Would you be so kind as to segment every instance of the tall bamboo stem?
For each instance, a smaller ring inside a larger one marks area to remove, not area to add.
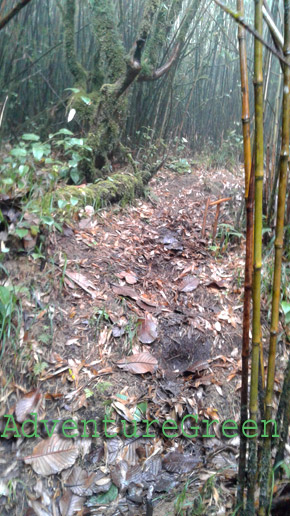
[[[263,147],[263,46],[260,40],[256,38],[254,55],[255,61],[254,65],[255,75],[254,81],[255,93],[255,204],[254,231],[254,263],[253,286],[253,324],[252,331],[253,335],[252,342],[251,379],[250,398],[250,418],[255,422],[257,421],[258,407],[258,388],[259,366],[259,352],[261,337],[260,304],[261,290],[262,243],[262,212],[263,190],[263,160],[264,156]],[[254,435],[249,441],[248,478],[247,515],[255,515],[255,510],[254,500],[257,469],[257,439]],[[262,38],[263,23],[262,8],[263,0],[255,0],[255,30]]]
[[[249,92],[247,64],[246,39],[246,32],[244,28],[239,25],[238,32],[240,64],[242,102],[243,143],[244,153],[245,189],[246,219],[246,247],[245,270],[244,295],[243,324],[242,351],[242,378],[241,401],[241,427],[248,417],[248,382],[249,360],[249,342],[250,316],[252,292],[253,240],[253,184],[251,172],[251,152],[250,119]],[[238,480],[237,505],[242,513],[244,507],[244,495],[246,472],[246,463],[247,441],[241,432]],[[244,0],[237,0],[237,11],[244,15]]]
[[[282,139],[279,166],[279,177],[278,200],[276,227],[275,250],[275,259],[272,298],[272,306],[268,370],[265,402],[266,410],[265,417],[268,422],[272,416],[272,409],[275,373],[276,348],[279,320],[280,292],[283,249],[285,205],[287,184],[287,176],[289,153],[289,138],[290,108],[290,70],[289,66],[285,66],[283,70],[284,81],[283,98],[282,125]],[[271,432],[269,432],[263,448],[261,477],[260,496],[260,508],[259,512],[260,516],[265,516],[268,503],[268,497],[269,473],[271,462]],[[290,0],[284,0],[284,55],[290,65]]]

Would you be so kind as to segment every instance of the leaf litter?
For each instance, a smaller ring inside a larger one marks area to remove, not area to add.
[[[19,369],[14,382],[7,380],[7,393],[3,397],[6,413],[14,414],[19,427],[33,412],[48,420],[47,426],[50,431],[54,420],[75,419],[79,435],[84,431],[82,420],[95,421],[98,427],[87,425],[87,438],[64,438],[59,432],[59,426],[51,437],[44,433],[36,443],[33,439],[13,439],[10,434],[0,444],[2,508],[8,506],[7,486],[16,473],[19,478],[29,475],[42,482],[42,489],[32,489],[29,496],[19,491],[23,506],[32,508],[35,514],[59,515],[84,514],[90,509],[95,514],[147,514],[149,493],[153,488],[154,512],[161,516],[168,513],[165,492],[175,490],[180,493],[188,477],[195,479],[191,487],[196,494],[213,473],[224,490],[220,500],[215,493],[207,503],[208,512],[232,507],[234,490],[224,484],[237,473],[237,459],[231,459],[231,471],[222,472],[215,461],[219,457],[228,464],[228,451],[221,450],[221,436],[216,425],[212,425],[215,437],[207,440],[185,438],[179,428],[183,417],[194,413],[204,420],[235,418],[239,407],[238,393],[240,362],[236,358],[241,335],[241,288],[235,284],[236,269],[244,267],[240,248],[234,243],[220,260],[209,249],[212,219],[209,212],[205,238],[201,237],[204,205],[209,194],[215,202],[217,187],[221,199],[238,191],[237,178],[226,171],[197,170],[190,175],[177,177],[163,168],[151,182],[151,187],[162,203],[153,204],[137,199],[135,206],[104,210],[95,218],[90,211],[88,223],[67,227],[64,235],[52,234],[46,238],[50,258],[43,272],[38,263],[23,257],[18,259],[17,266],[22,272],[23,281],[32,274],[42,302],[42,308],[24,296],[22,300],[26,315],[21,348],[26,357],[19,365],[12,356],[9,365]],[[161,426],[168,420],[176,421],[178,437],[164,437]],[[115,422],[109,430],[115,437],[106,438],[101,422],[106,414]],[[129,436],[134,422],[138,423],[136,436],[126,439],[121,433],[125,424]],[[209,193],[204,191],[204,179],[210,176],[215,188]],[[233,214],[223,210],[220,221],[225,223],[233,220]],[[143,420],[150,421],[154,436],[145,439],[146,425]],[[12,447],[16,448],[18,460],[11,463]],[[12,279],[15,261],[8,265]],[[207,456],[215,456],[203,467]],[[59,265],[54,269],[51,258]],[[37,309],[38,317],[31,316]],[[237,451],[237,443],[231,447]]]

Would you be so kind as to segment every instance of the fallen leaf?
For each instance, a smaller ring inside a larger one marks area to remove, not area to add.
[[[15,408],[15,412],[16,420],[20,423],[24,422],[28,418],[26,417],[33,412],[37,413],[43,398],[42,393],[38,390],[31,391],[24,395],[24,397],[17,401]]]
[[[131,372],[135,374],[143,374],[148,372],[153,373],[157,367],[158,363],[156,359],[148,352],[143,353],[135,354],[128,357],[118,362],[117,361],[117,366],[123,370]]]
[[[198,278],[190,275],[191,276],[186,276],[179,286],[179,291],[182,292],[191,292],[195,290],[198,287],[200,282]]]
[[[59,502],[60,512],[62,516],[72,516],[82,510],[84,505],[85,499],[85,497],[80,497],[76,495],[70,490],[69,489],[64,492],[64,493],[62,497]]]
[[[65,487],[69,488],[73,493],[79,496],[91,496],[95,492],[94,487],[95,489],[95,481],[97,478],[96,472],[89,473],[78,466],[75,466],[72,470],[69,476],[65,482]]]
[[[125,279],[125,281],[129,284],[136,284],[138,281],[137,277],[135,273],[131,271],[122,271],[119,273],[115,275],[121,279]]]
[[[135,300],[139,299],[139,295],[137,293],[133,288],[126,286],[113,285],[112,288],[114,292],[118,295],[125,297],[129,297]]]
[[[94,496],[88,500],[89,501],[85,504],[89,507],[97,505],[110,504],[117,498],[118,494],[118,488],[113,484],[112,484],[109,490],[105,493],[99,494],[98,496]]]
[[[32,455],[28,456],[23,459],[26,464],[30,464],[35,472],[45,476],[58,473],[64,469],[71,467],[74,463],[79,454],[79,450],[71,439],[65,439],[56,434],[54,434],[48,439],[43,440],[38,443],[33,450]]]
[[[138,328],[138,337],[141,343],[144,344],[150,344],[154,342],[158,336],[156,320],[153,318],[151,314],[147,313],[146,314],[144,319],[140,319],[137,321],[141,323]]]
[[[113,326],[112,330],[112,334],[114,338],[118,338],[123,335],[124,335],[125,331],[125,329],[121,327],[116,325],[117,326]]]
[[[224,281],[218,281],[213,279],[204,285],[207,287],[209,287],[219,289],[226,289],[227,287],[226,282]]]
[[[67,270],[65,272],[65,276],[67,277],[75,283],[86,292],[91,295],[92,299],[96,297],[96,293],[93,292],[89,289],[96,290],[96,288],[91,281],[87,279],[84,275],[76,272],[71,272]]]
[[[177,473],[181,474],[185,473],[189,473],[201,462],[200,458],[190,455],[181,453],[177,451],[172,451],[165,455],[162,461],[162,464],[165,470],[172,473]]]

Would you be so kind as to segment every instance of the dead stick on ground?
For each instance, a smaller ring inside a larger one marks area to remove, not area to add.
[[[217,206],[216,214],[214,223],[213,228],[213,240],[215,239],[217,228],[218,221],[220,210],[220,204],[231,200],[231,198],[223,198],[216,201],[210,202],[210,199],[208,198],[206,203],[203,221],[202,231],[201,235],[203,239],[205,235],[206,222],[208,210],[209,207],[213,206]]]
[[[208,198],[206,202],[205,210],[204,215],[203,222],[202,231],[201,235],[203,239],[205,235],[206,221],[207,216],[208,208],[210,204],[210,199]]]
[[[221,203],[220,203],[215,206],[217,206],[215,218],[213,226],[213,231],[212,240],[214,241],[216,236],[217,230],[218,220],[220,211]]]

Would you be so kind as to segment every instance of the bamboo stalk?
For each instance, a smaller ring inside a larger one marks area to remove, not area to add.
[[[263,46],[260,40],[255,38],[255,62],[254,64],[255,76],[254,82],[255,92],[255,200],[254,235],[254,262],[253,285],[253,316],[252,331],[253,335],[252,342],[251,378],[250,399],[250,417],[252,421],[256,422],[258,413],[258,389],[259,367],[259,351],[261,339],[260,303],[261,293],[262,240],[262,213],[263,191],[263,160],[264,156],[263,141]],[[248,472],[247,515],[255,515],[255,493],[257,469],[257,439],[254,435],[250,440],[249,445]],[[262,37],[263,24],[262,5],[262,0],[255,0],[255,31]]]
[[[248,198],[246,200],[246,246],[245,269],[244,294],[243,315],[242,357],[242,381],[240,407],[240,423],[241,429],[243,424],[248,418],[248,384],[250,348],[249,343],[249,334],[251,318],[252,281],[253,271],[253,238],[254,200],[254,154],[253,156],[252,169],[251,173]],[[240,433],[240,446],[237,495],[237,507],[239,507],[239,514],[242,514],[244,509],[244,496],[246,473],[246,464],[247,440],[242,431]]]
[[[268,422],[272,418],[275,371],[276,349],[279,319],[281,277],[284,233],[284,223],[288,165],[289,153],[289,138],[290,134],[289,130],[290,114],[290,69],[288,65],[283,71],[284,78],[283,99],[282,124],[282,139],[279,166],[279,177],[278,200],[275,246],[275,259],[272,298],[272,306],[268,368],[265,404],[266,410],[265,417]],[[271,463],[271,432],[268,432],[268,436],[265,440],[262,457],[259,516],[265,516],[269,501],[269,474]],[[284,54],[285,58],[290,64],[290,0],[284,0]]]
[[[280,100],[280,96],[282,80],[282,76],[280,73],[279,78],[275,103],[274,128],[272,140],[271,170],[270,191],[271,192],[268,207],[267,218],[267,222],[269,226],[271,225],[272,213],[274,205],[276,191],[278,179],[278,168],[275,167],[277,150],[277,144],[279,132],[279,122]]]
[[[244,292],[243,317],[242,356],[242,376],[240,420],[241,428],[243,424],[248,418],[248,384],[249,362],[249,338],[252,289],[253,246],[253,198],[254,188],[251,158],[250,112],[247,62],[246,39],[246,30],[239,24],[238,32],[240,63],[242,102],[243,141],[244,153],[245,191],[246,221],[246,246],[245,269]],[[244,496],[246,472],[246,462],[247,440],[241,431],[240,433],[241,438],[240,445],[237,499],[237,505],[240,515],[244,509]],[[237,10],[244,16],[244,0],[237,0]]]

